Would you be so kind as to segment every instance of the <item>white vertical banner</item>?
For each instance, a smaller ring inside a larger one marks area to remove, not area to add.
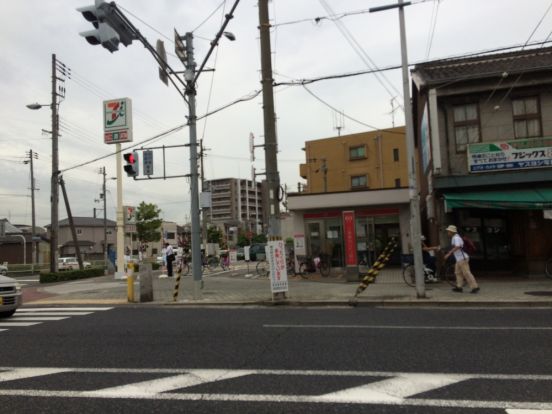
[[[275,241],[269,241],[265,249],[267,259],[270,271],[271,293],[288,292],[288,281],[285,252],[285,244],[283,240],[277,240]]]

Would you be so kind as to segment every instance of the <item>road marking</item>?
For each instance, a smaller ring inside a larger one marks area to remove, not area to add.
[[[552,410],[536,410],[518,409],[506,409],[506,413],[509,414],[552,414]]]
[[[60,317],[50,316],[26,316],[28,315],[22,316],[14,315],[11,320],[22,321],[56,321],[60,320],[67,319],[70,317],[68,316],[63,316],[65,317],[59,316]]]
[[[72,370],[69,368],[16,368],[4,372],[0,372],[0,382],[29,378],[46,375],[54,374],[64,372],[68,372]]]
[[[17,326],[21,327],[25,327],[35,325],[41,323],[39,322],[1,322],[0,325],[0,327],[17,327]]]
[[[14,279],[18,282],[37,282],[39,281],[38,277],[37,279],[22,279],[16,278]]]
[[[306,324],[302,325],[282,324],[263,324],[264,328],[304,329],[395,329],[414,330],[418,329],[431,330],[498,330],[508,331],[513,330],[546,331],[552,330],[552,327],[529,327],[515,326],[511,327],[503,326],[434,326],[420,325],[422,326],[410,325],[406,326],[400,325],[324,325]]]
[[[31,307],[27,308],[19,308],[16,312],[33,312],[54,311],[104,311],[113,309],[113,307],[56,307],[36,308]]]
[[[140,398],[145,395],[151,395],[188,387],[205,383],[229,379],[251,374],[256,371],[238,370],[229,371],[225,370],[191,370],[189,373],[175,376],[119,386],[87,392],[91,397],[108,397],[112,396],[132,398]]]
[[[420,393],[454,384],[470,378],[469,375],[441,374],[402,374],[396,377],[330,393],[322,397],[331,401],[340,400],[345,402],[352,400],[369,402],[373,400],[386,401],[392,402],[396,401],[400,401],[406,398]]]
[[[376,404],[387,405],[468,408],[509,409],[511,414],[521,414],[526,412],[513,410],[541,410],[552,410],[552,402],[489,401],[409,398],[409,396],[466,380],[480,378],[504,380],[521,379],[552,381],[552,375],[478,374],[428,373],[416,373],[369,371],[268,370],[174,369],[128,369],[106,368],[20,368],[0,367],[0,395],[28,397],[83,398],[127,398],[152,400],[225,401],[253,402],[294,403]],[[373,383],[367,378],[368,385],[328,393],[323,395],[217,394],[193,393],[168,393],[167,391],[188,387],[204,383],[240,377],[245,375],[286,375],[309,376],[317,375],[330,376],[346,376],[386,377],[380,381]],[[33,389],[1,389],[1,382],[65,372],[126,373],[167,373],[170,377],[89,391],[60,391]]]
[[[59,312],[25,312],[24,315],[27,316],[82,316],[90,314],[94,312],[61,312],[57,311]]]

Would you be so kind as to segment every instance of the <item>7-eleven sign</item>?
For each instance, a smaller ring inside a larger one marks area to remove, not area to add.
[[[130,98],[121,98],[103,102],[104,136],[104,142],[107,144],[126,142],[132,142],[132,104]]]

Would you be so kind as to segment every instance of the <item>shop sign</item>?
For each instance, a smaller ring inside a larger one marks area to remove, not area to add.
[[[356,266],[358,263],[357,259],[357,255],[355,229],[355,215],[354,211],[343,211],[342,215],[343,217],[343,227],[345,251],[345,262],[347,266]]]
[[[265,248],[266,256],[269,266],[270,271],[271,293],[288,292],[288,281],[286,263],[285,245],[283,240],[278,240],[274,241],[269,241]]]
[[[491,143],[471,144],[468,147],[468,153],[467,155],[469,171],[473,173],[484,172],[552,167],[552,137],[542,138],[524,139],[509,141]]]

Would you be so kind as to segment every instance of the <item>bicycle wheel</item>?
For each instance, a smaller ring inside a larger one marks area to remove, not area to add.
[[[413,287],[416,285],[415,276],[415,272],[414,265],[410,264],[403,268],[403,278],[405,282],[408,286]]]
[[[299,268],[299,272],[298,274],[304,279],[308,279],[308,276],[307,265],[305,262],[301,262]]]
[[[188,263],[184,263],[182,266],[182,275],[188,275],[190,271],[190,268]]]
[[[259,276],[263,277],[267,277],[269,273],[269,270],[267,262],[264,260],[262,260],[258,262],[256,266],[256,271]]]
[[[547,277],[552,279],[552,258],[549,258],[545,264],[545,274]]]
[[[218,258],[214,257],[210,257],[207,261],[207,265],[209,269],[209,270],[213,271],[219,264],[219,262]]]
[[[319,267],[320,272],[323,277],[328,277],[330,273],[331,269],[330,263],[325,261],[321,261]]]

